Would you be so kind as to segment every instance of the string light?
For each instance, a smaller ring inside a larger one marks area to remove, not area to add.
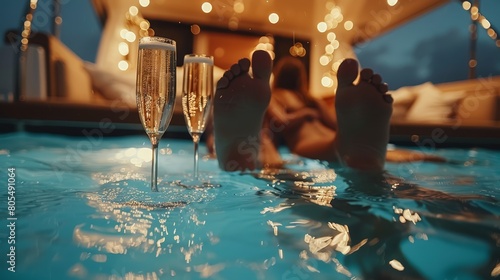
[[[324,48],[325,52],[319,59],[319,64],[326,67],[331,64],[328,71],[324,73],[321,79],[321,85],[324,87],[335,87],[335,80],[331,77],[335,77],[336,68],[333,66],[338,65],[334,59],[333,53],[339,48],[340,44],[336,38],[336,34],[333,30],[341,26],[348,31],[354,29],[354,22],[349,20],[344,21],[344,16],[340,7],[335,5],[333,2],[326,2],[326,8],[327,12],[325,15],[323,20],[317,24],[317,30],[322,33],[326,33],[326,38],[328,41]]]
[[[117,50],[122,57],[117,66],[119,70],[124,71],[128,70],[131,67],[130,62],[129,55],[131,52],[131,46],[139,39],[146,36],[153,36],[155,31],[150,28],[150,23],[140,15],[139,7],[131,5],[125,15],[125,27],[120,30],[120,37],[123,39],[118,44]],[[140,7],[146,7],[150,4],[150,0],[138,0]]]
[[[500,39],[498,39],[498,33],[496,29],[492,26],[490,21],[482,14],[480,13],[479,8],[479,7],[474,5],[469,1],[464,1],[462,0],[462,7],[465,11],[469,11],[471,15],[471,19],[478,22],[486,31],[487,35],[492,39],[495,40],[496,47],[500,47]]]

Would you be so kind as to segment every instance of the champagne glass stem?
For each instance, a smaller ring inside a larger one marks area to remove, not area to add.
[[[194,152],[194,179],[197,180],[198,180],[198,168],[199,154],[198,149],[199,145],[200,135],[198,134],[193,134]]]
[[[158,156],[158,143],[152,145],[152,163],[151,182],[151,190],[154,192],[158,192],[157,184],[158,164],[158,160],[157,162]]]

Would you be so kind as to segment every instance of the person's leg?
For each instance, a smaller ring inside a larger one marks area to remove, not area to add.
[[[272,61],[268,53],[264,51],[255,51],[252,57],[252,77],[249,73],[250,62],[247,58],[242,59],[231,67],[218,82],[214,100],[214,118],[215,148],[220,168],[227,171],[232,171],[249,169],[251,170],[260,167],[259,156],[260,148],[260,135],[264,113],[269,103],[271,94],[269,80],[272,69]]]
[[[343,164],[352,168],[362,170],[383,170],[385,162],[388,141],[389,139],[389,123],[392,112],[392,106],[393,100],[391,96],[387,94],[388,86],[382,82],[382,78],[378,74],[374,74],[371,69],[363,69],[360,74],[360,80],[356,85],[354,82],[358,76],[358,63],[352,59],[345,59],[339,67],[337,75],[338,81],[338,85],[335,104],[338,124],[338,129],[335,147],[338,156],[338,160]]]

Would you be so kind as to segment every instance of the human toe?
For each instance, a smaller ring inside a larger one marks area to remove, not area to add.
[[[369,68],[365,68],[361,70],[360,75],[361,80],[368,82],[370,82],[371,81],[374,74],[373,70]]]
[[[217,83],[217,84],[216,88],[219,89],[223,89],[227,87],[228,87],[230,79],[226,78],[228,77],[222,76],[224,77],[221,77]]]
[[[272,70],[272,60],[268,52],[262,50],[258,50],[253,53],[252,58],[252,71],[254,78],[266,80],[268,81],[270,77]]]
[[[238,65],[239,65],[242,72],[248,72],[250,68],[250,64],[251,64],[249,59],[247,58],[243,58],[238,61]]]
[[[353,83],[356,79],[358,75],[358,64],[356,60],[347,58],[340,65],[337,72],[337,78],[339,87],[352,85]]]

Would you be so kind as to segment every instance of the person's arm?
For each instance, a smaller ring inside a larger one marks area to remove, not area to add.
[[[271,99],[271,101],[268,107],[267,111],[269,118],[272,127],[282,127],[293,128],[301,124],[306,121],[309,121],[315,118],[319,118],[318,112],[310,108],[305,108],[291,112],[287,112],[283,106],[279,104],[276,100]]]
[[[314,102],[319,114],[319,118],[324,125],[332,129],[336,130],[337,128],[337,122],[336,115],[335,106],[329,106],[324,100],[320,99],[315,99]]]

